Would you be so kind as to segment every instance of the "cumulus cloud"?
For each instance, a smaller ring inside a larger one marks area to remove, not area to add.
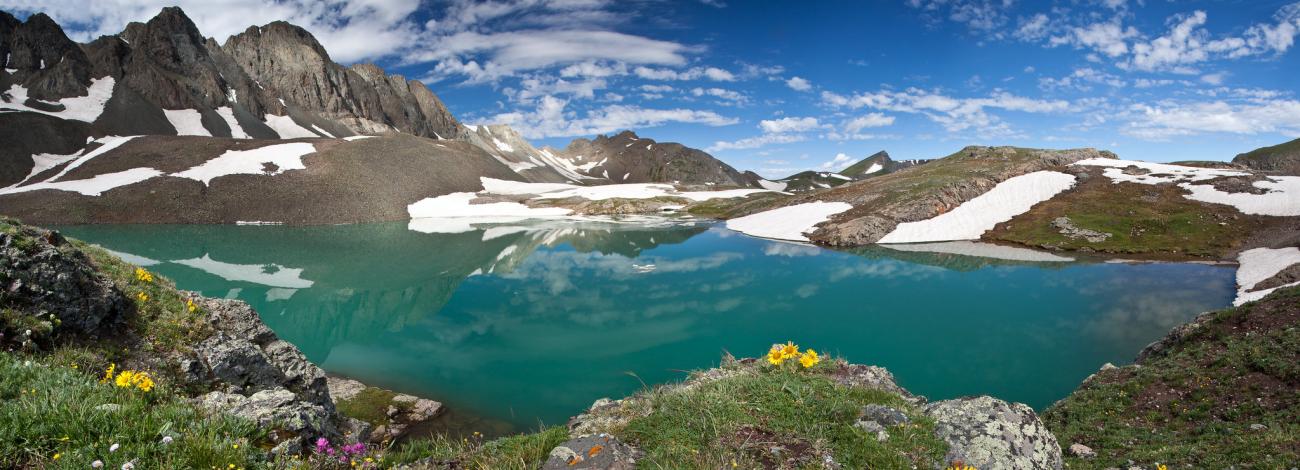
[[[565,137],[608,133],[623,129],[638,129],[658,126],[672,122],[700,124],[710,126],[724,126],[737,123],[736,119],[720,115],[712,111],[679,108],[669,109],[657,109],[631,105],[613,104],[580,112],[568,109],[568,101],[552,96],[545,96],[539,99],[535,110],[503,113],[492,116],[486,121],[510,125],[527,138]]]
[[[759,136],[732,141],[717,141],[705,149],[711,152],[730,150],[754,149],[772,144],[779,144],[799,142],[806,140],[806,136],[799,134],[764,134]]]
[[[634,68],[635,75],[641,78],[651,80],[697,80],[704,79],[728,82],[736,80],[736,76],[727,70],[715,67],[694,67],[682,70],[663,68],[642,67]]]
[[[706,88],[696,87],[691,90],[692,96],[701,97],[707,96],[717,98],[735,104],[743,104],[749,100],[746,96],[736,91],[719,88]]]
[[[1234,103],[1222,100],[1150,106],[1142,106],[1134,120],[1122,131],[1127,135],[1150,140],[1166,140],[1172,137],[1208,133],[1229,133],[1250,135],[1275,132],[1294,137],[1300,137],[1300,122],[1294,118],[1300,115],[1300,102],[1292,99],[1252,99]]]
[[[794,90],[799,91],[809,91],[812,87],[811,83],[807,80],[797,76],[795,76],[785,81],[786,85]]]
[[[765,133],[779,133],[802,132],[820,127],[818,119],[811,117],[793,118],[795,117],[786,117],[781,119],[769,120],[761,120],[760,127]]]
[[[834,158],[821,164],[819,168],[823,170],[834,171],[839,171],[853,164],[854,160],[853,158],[844,153],[838,153]]]
[[[832,107],[854,109],[864,108],[899,112],[920,114],[941,125],[949,132],[958,132],[973,128],[983,136],[1000,137],[1019,135],[999,118],[989,113],[990,109],[1036,113],[1053,113],[1068,110],[1069,103],[1062,100],[1042,100],[1022,97],[1003,91],[996,91],[986,98],[956,98],[931,90],[909,88],[903,91],[886,90],[846,95],[829,92],[822,92],[822,102]]]

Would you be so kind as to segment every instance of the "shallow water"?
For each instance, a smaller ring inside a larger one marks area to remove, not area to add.
[[[738,356],[760,356],[771,343],[788,340],[857,362],[888,367],[905,388],[933,399],[985,393],[1042,408],[1067,394],[1104,362],[1127,363],[1145,345],[1201,312],[1230,305],[1234,289],[1233,268],[1192,264],[1120,264],[1091,262],[1019,261],[875,248],[844,252],[751,238],[709,224],[659,221],[650,223],[554,222],[479,226],[462,233],[419,233],[403,223],[302,227],[268,226],[63,226],[64,233],[102,246],[174,279],[180,288],[249,301],[277,334],[298,346],[326,371],[445,402],[473,427],[492,427],[493,434],[563,422],[600,397],[621,397],[642,387],[685,377],[682,371],[712,366],[728,351]],[[959,245],[926,249],[967,252],[970,248]]]

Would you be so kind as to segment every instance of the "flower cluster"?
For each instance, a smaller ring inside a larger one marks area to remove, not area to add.
[[[155,387],[155,383],[151,376],[146,372],[141,371],[125,370],[117,373],[115,364],[111,364],[106,370],[105,375],[101,378],[100,383],[106,383],[111,380],[117,387],[124,388],[136,388],[144,392],[149,392]]]
[[[152,283],[154,279],[153,274],[143,268],[137,267],[134,272],[135,278],[139,281],[147,283]]]
[[[976,467],[966,464],[960,460],[954,460],[945,470],[977,470]]]
[[[784,344],[774,344],[767,354],[767,361],[774,366],[780,366],[787,360],[796,360],[805,369],[812,367],[820,362],[820,357],[816,351],[810,348],[801,353],[799,347],[792,342],[788,342]]]
[[[345,466],[365,468],[377,468],[375,458],[366,455],[368,451],[366,444],[360,442],[336,447],[330,443],[328,439],[322,437],[317,439],[315,447],[315,456],[320,460],[318,468],[324,467],[329,463],[337,462],[341,466]]]
[[[186,307],[188,312],[192,313],[196,311],[197,310],[197,306],[192,298],[190,299],[186,299]]]

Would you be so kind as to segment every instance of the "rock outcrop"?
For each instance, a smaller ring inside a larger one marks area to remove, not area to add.
[[[1010,403],[987,396],[979,396],[934,402],[925,406],[924,410],[936,423],[935,434],[950,446],[945,461],[960,461],[982,470],[1049,469],[1062,469],[1061,449],[1056,439],[1031,408],[1024,404]]]
[[[1279,145],[1257,149],[1250,152],[1239,154],[1233,159],[1232,163],[1242,165],[1255,170],[1265,171],[1285,175],[1300,175],[1300,138]]]
[[[110,279],[95,270],[85,254],[75,248],[57,232],[19,225],[0,219],[0,288],[5,309],[26,319],[15,319],[15,324],[54,320],[81,336],[97,336],[108,328],[121,322],[134,308],[130,301],[115,287]]]

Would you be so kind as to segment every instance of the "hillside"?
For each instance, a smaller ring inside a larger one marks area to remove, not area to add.
[[[1080,445],[1087,449],[1066,455],[1068,468],[1085,469],[1121,468],[1134,462],[1159,462],[1171,468],[1195,467],[1200,468],[1288,468],[1300,460],[1300,449],[1295,438],[1300,432],[1300,346],[1300,289],[1292,288],[1243,306],[1204,314],[1191,323],[1176,328],[1164,339],[1153,344],[1140,353],[1134,366],[1105,367],[1085,381],[1078,390],[1045,411],[1044,420],[1065,448]]]
[[[753,177],[745,175],[703,151],[672,142],[658,142],[652,139],[640,137],[632,131],[625,131],[612,136],[599,135],[594,139],[576,139],[563,149],[543,149],[542,151],[569,163],[570,168],[586,177],[604,179],[614,183],[636,183],[659,182],[691,185],[728,186],[749,187],[757,184]]]
[[[1291,141],[1273,146],[1260,148],[1246,153],[1240,154],[1233,158],[1232,162],[1252,169],[1273,172],[1284,175],[1300,176],[1300,138]]]
[[[886,151],[881,151],[851,165],[843,170],[837,172],[817,171],[803,171],[775,181],[776,184],[785,184],[780,190],[791,192],[799,192],[814,191],[839,186],[846,183],[883,175],[920,164],[925,162],[920,160],[898,161],[892,160]]]

